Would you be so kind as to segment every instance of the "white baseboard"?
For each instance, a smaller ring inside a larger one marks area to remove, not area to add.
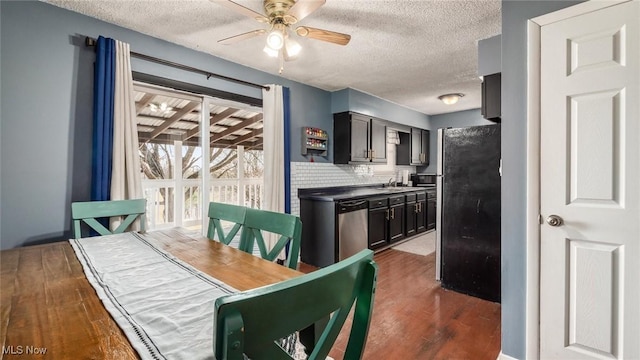
[[[498,356],[497,359],[498,360],[518,360],[515,358],[505,354],[501,351]]]

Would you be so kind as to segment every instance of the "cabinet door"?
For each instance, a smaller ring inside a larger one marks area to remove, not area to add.
[[[388,207],[383,207],[385,208],[369,209],[368,228],[368,243],[370,249],[374,249],[387,244],[388,216],[389,211]]]
[[[493,121],[500,122],[501,112],[501,73],[494,73],[496,74],[486,75],[483,77],[482,90],[482,105],[481,112],[484,117],[485,118]]]
[[[405,208],[405,233],[407,237],[412,236],[416,234],[416,224],[417,206],[416,202],[407,202]]]
[[[375,119],[371,119],[371,140],[370,145],[373,152],[372,161],[378,163],[386,163],[387,161],[386,151],[387,139],[387,132],[386,125],[382,121]]]
[[[430,134],[429,130],[421,130],[421,141],[422,165],[428,165],[429,163],[429,150]]]
[[[411,165],[417,165],[421,164],[421,145],[422,141],[421,134],[421,129],[411,128]]]
[[[418,233],[423,232],[427,230],[427,216],[428,212],[427,205],[427,201],[425,200],[420,200],[418,201],[417,202],[419,211],[416,214],[416,232]],[[435,217],[435,213],[434,211],[434,215]]]
[[[390,242],[394,242],[402,239],[406,236],[404,235],[405,229],[404,227],[405,223],[405,204],[403,203],[394,206],[390,206],[389,233],[389,238]]]
[[[369,148],[368,144],[369,132],[369,118],[357,115],[352,115],[351,120],[351,155],[350,157],[352,162],[369,162]]]
[[[436,200],[435,198],[427,201],[427,230],[435,229],[436,225]]]

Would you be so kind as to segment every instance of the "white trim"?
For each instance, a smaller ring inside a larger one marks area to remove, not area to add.
[[[167,87],[156,85],[138,81],[133,81],[135,91],[146,92],[151,92],[154,94],[174,98],[185,100],[194,101],[192,102],[202,101],[203,95],[195,95],[192,93]]]
[[[515,358],[505,354],[501,351],[498,356],[497,359],[498,360],[518,360]]]
[[[529,20],[540,26],[544,26],[573,17],[596,11],[633,0],[608,0],[604,1],[598,0],[591,0],[593,1],[588,1],[547,14],[536,17]]]
[[[527,46],[528,55],[527,60],[527,162],[527,180],[526,191],[527,195],[526,226],[526,265],[526,321],[525,334],[526,347],[525,351],[527,359],[539,359],[540,305],[540,180],[540,56],[541,41],[540,37],[541,27],[556,22],[587,13],[596,11],[632,0],[619,0],[599,1],[593,0],[569,7],[531,19],[528,23]],[[497,359],[513,359],[501,352]]]
[[[209,219],[208,214],[210,198],[210,188],[211,184],[210,179],[211,175],[209,169],[211,159],[210,158],[210,118],[209,112],[211,101],[211,97],[203,96],[201,104],[200,119],[200,134],[202,154],[201,159],[201,194],[200,199],[202,203],[201,214],[201,236],[207,236]]]
[[[184,195],[183,172],[183,164],[182,141],[176,139],[173,144],[174,148],[174,168],[173,179],[175,184],[174,197],[173,201],[174,203],[174,221],[176,227],[183,227],[184,205]],[[169,199],[165,199],[168,205]]]
[[[527,196],[526,221],[526,245],[527,257],[525,311],[525,334],[526,344],[525,353],[527,359],[537,359],[539,355],[539,304],[540,282],[539,276],[540,252],[540,225],[539,221],[540,209],[540,26],[532,21],[528,21],[527,46],[528,59],[527,68],[527,176],[526,192]]]

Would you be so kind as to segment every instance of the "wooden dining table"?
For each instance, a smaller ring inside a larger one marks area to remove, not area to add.
[[[138,355],[105,308],[85,276],[83,269],[68,241],[52,243],[0,251],[0,310],[1,314],[0,337],[2,348],[0,359],[138,359]],[[176,228],[145,233],[145,237],[166,251],[199,270],[241,291],[268,285],[302,275],[302,273],[241,251],[229,246],[210,240],[196,232]]]

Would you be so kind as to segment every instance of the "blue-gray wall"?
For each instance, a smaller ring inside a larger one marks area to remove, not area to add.
[[[477,72],[479,76],[489,75],[501,72],[501,34],[496,36],[478,41],[478,70]]]
[[[437,129],[451,127],[455,128],[462,127],[477,126],[495,124],[495,123],[485,119],[481,116],[480,109],[471,109],[457,112],[435,115],[430,116],[430,146],[429,155],[430,161],[428,167],[422,167],[418,168],[418,172],[429,173],[436,173],[437,149]]]
[[[520,359],[525,359],[526,249],[526,181],[527,177],[526,166],[526,158],[527,62],[527,20],[578,3],[574,1],[508,1],[502,0],[502,118],[501,137],[503,174],[502,179],[502,193],[510,195],[502,197],[501,235],[502,239],[502,350],[504,354]]]
[[[352,89],[348,88],[332,93],[332,112],[335,113],[347,111],[352,111],[394,122],[405,125],[425,129],[430,129],[430,116],[407,108],[377,97]]]
[[[83,46],[85,36],[97,37],[101,35],[121,40],[130,44],[133,51],[259,84],[279,84],[290,88],[291,116],[291,161],[306,161],[300,152],[301,126],[311,126],[326,129],[332,139],[332,93],[252,69],[69,11],[38,1],[0,1],[0,55],[1,91],[0,128],[0,248],[4,249],[67,238],[71,236],[70,202],[90,200],[93,63],[95,59],[94,49]],[[261,90],[216,79],[207,80],[204,76],[140,60],[133,58],[132,63],[133,70],[140,72],[261,99]],[[363,94],[358,98],[366,100],[380,117],[404,111],[403,107]],[[411,116],[399,117],[393,121],[402,122],[404,118],[428,117],[410,110]],[[328,159],[318,157],[316,161],[333,162],[333,154],[330,146]]]

